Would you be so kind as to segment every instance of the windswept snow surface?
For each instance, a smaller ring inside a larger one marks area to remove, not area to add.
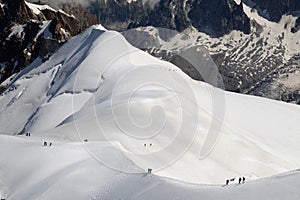
[[[122,164],[124,170],[141,170],[140,174],[133,174],[116,171],[106,167],[94,159],[82,148],[82,144],[74,142],[73,143],[57,142],[51,147],[43,147],[40,141],[36,138],[30,140],[24,137],[2,136],[0,138],[0,150],[7,153],[1,154],[0,167],[0,196],[10,200],[25,200],[30,199],[49,200],[53,199],[64,200],[76,200],[91,199],[95,200],[110,199],[146,200],[161,199],[177,199],[200,200],[198,199],[227,200],[237,199],[250,200],[260,199],[267,200],[280,200],[284,199],[293,200],[298,200],[300,197],[299,189],[300,185],[300,173],[296,171],[285,174],[240,185],[235,184],[224,187],[220,185],[199,185],[182,182],[152,174],[143,173],[144,170],[139,169],[125,156],[120,152],[117,143],[93,142],[88,144],[91,149],[101,152],[102,159],[108,162],[117,162]]]
[[[233,199],[299,199],[300,176],[298,172],[251,182],[252,179],[263,178],[298,169],[300,165],[300,110],[299,106],[256,97],[224,92],[205,83],[194,81],[173,65],[155,58],[133,47],[117,32],[104,30],[102,26],[94,26],[78,36],[71,39],[43,64],[35,62],[17,75],[0,98],[0,191],[0,195],[10,199],[172,199]],[[221,187],[227,178],[246,176],[247,184]],[[42,145],[44,141],[54,143],[51,147]],[[148,168],[154,169],[151,175],[146,173]],[[24,137],[26,132],[31,132],[31,137]],[[217,184],[211,186],[200,184]]]

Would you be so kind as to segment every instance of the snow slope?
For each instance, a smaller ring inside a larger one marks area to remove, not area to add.
[[[298,169],[300,165],[299,131],[300,107],[276,101],[226,92],[201,82],[194,81],[173,65],[155,58],[131,46],[119,33],[105,30],[102,26],[94,26],[78,36],[71,39],[43,64],[37,60],[17,75],[10,83],[9,87],[0,98],[0,132],[1,152],[7,152],[0,155],[0,193],[11,199],[115,199],[120,196],[129,199],[153,199],[153,193],[162,199],[180,197],[190,199],[202,197],[217,199],[229,194],[237,197],[257,191],[249,199],[256,196],[272,199],[271,191],[278,192],[283,183],[276,178],[272,178],[237,187],[231,186],[224,188],[217,186],[192,185],[185,182],[208,184],[223,184],[227,178],[245,176],[248,181]],[[299,173],[295,173],[278,178],[285,183],[299,184]],[[275,196],[289,195],[290,199],[297,199],[296,186],[284,187],[284,192]],[[43,141],[53,142],[53,146],[43,147]],[[146,175],[147,168],[153,168],[153,175]],[[32,133],[30,137],[21,136],[28,132]],[[268,188],[270,182],[275,184]],[[179,182],[171,179],[177,179],[184,182]]]
[[[0,151],[10,152],[6,154],[0,154],[0,196],[10,200],[36,199],[43,200],[48,200],[52,199],[65,200],[71,199],[74,200],[91,199],[95,200],[110,199],[179,199],[187,199],[194,200],[203,199],[224,200],[235,199],[252,200],[256,199],[273,200],[280,200],[284,199],[295,200],[299,199],[300,175],[299,171],[296,171],[240,185],[232,185],[224,187],[220,185],[198,185],[181,182],[175,180],[141,172],[140,174],[128,174],[119,172],[98,163],[83,149],[81,143],[56,143],[51,147],[43,147],[38,139],[30,139],[23,137],[2,136],[0,138]],[[95,147],[103,155],[103,159],[114,162],[118,161],[122,162],[124,167],[138,170],[135,165],[131,162],[114,146],[100,142],[95,142],[90,144],[92,149]]]

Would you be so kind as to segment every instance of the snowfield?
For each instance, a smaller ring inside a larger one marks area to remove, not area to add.
[[[10,199],[174,199],[300,199],[300,173],[296,170],[300,168],[300,106],[255,97],[225,92],[206,83],[194,81],[171,63],[165,62],[131,46],[120,33],[105,30],[101,25],[90,28],[81,34],[71,39],[43,64],[38,59],[20,73],[9,83],[9,87],[0,97],[0,197]],[[246,184],[236,184],[239,177],[246,177]],[[237,178],[228,186],[224,186],[226,179]],[[148,168],[152,168],[152,174],[147,173]],[[42,144],[47,141],[47,147]],[[30,133],[30,138],[25,134]]]
[[[296,200],[300,198],[299,190],[300,184],[300,172],[296,171],[285,174],[243,184],[234,184],[224,187],[220,185],[197,185],[145,173],[144,174],[142,169],[140,174],[129,174],[113,170],[102,165],[93,159],[82,147],[82,143],[57,143],[52,147],[45,147],[41,146],[40,141],[34,139],[30,140],[24,137],[0,136],[0,150],[7,153],[1,154],[0,189],[0,195],[9,199],[35,199],[46,200],[57,199],[61,200],[70,199],[91,199],[95,200],[110,199],[187,199],[192,200],[205,199],[222,200],[240,199],[247,200],[262,199],[266,200],[283,199]],[[121,162],[124,167],[138,170],[134,164],[129,160],[116,148],[111,145],[100,142],[92,142],[91,148],[95,147],[98,151],[102,153],[104,159],[110,162]]]

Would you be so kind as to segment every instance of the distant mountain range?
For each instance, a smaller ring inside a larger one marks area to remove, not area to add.
[[[157,2],[154,7],[150,7],[143,3],[143,1],[133,1],[123,0],[113,1],[99,0],[91,4],[90,10],[97,14],[100,22],[107,27],[119,30],[142,26],[151,26],[175,29],[180,32],[190,26],[196,27],[199,31],[207,33],[211,36],[218,37],[228,33],[233,30],[239,30],[245,33],[250,33],[250,20],[243,10],[243,3],[258,11],[260,15],[273,22],[279,22],[283,14],[291,14],[299,16],[300,6],[300,2],[296,0],[211,0],[162,0]],[[297,26],[295,31],[300,28]],[[298,20],[298,25],[299,25],[300,20]]]
[[[138,27],[145,27],[149,26],[166,28],[184,32],[190,36],[189,45],[203,45],[209,50],[215,61],[223,78],[226,90],[255,95],[296,103],[300,103],[300,84],[296,83],[299,78],[300,48],[300,2],[296,0],[247,0],[243,1],[237,0],[170,0],[160,1],[152,8],[139,1],[109,1],[101,0],[93,4],[92,11],[97,15],[100,22],[106,27],[120,31],[126,30]],[[134,44],[140,44],[142,40],[148,40],[148,44],[154,41],[162,45],[167,41],[160,42],[160,32],[149,28],[138,29],[136,34],[132,31],[125,37]],[[154,55],[172,62],[196,79],[201,79],[195,70],[188,68],[172,54],[167,55],[162,51],[157,49],[149,51]]]
[[[300,17],[300,2],[296,0],[186,0],[161,0],[152,7],[140,0],[135,1],[121,0],[116,1],[104,0],[93,1],[85,10],[82,6],[66,5],[61,5],[63,12],[41,8],[44,17],[35,14],[24,1],[17,1],[4,0],[0,15],[2,31],[0,38],[2,42],[0,59],[1,65],[1,82],[20,70],[39,56],[46,58],[48,53],[54,51],[65,40],[75,35],[87,27],[98,22],[110,29],[121,31],[130,30],[134,37],[127,34],[126,38],[135,45],[137,44],[136,38],[161,43],[159,33],[153,38],[153,29],[146,28],[150,26],[175,30],[179,33],[183,32],[190,36],[189,45],[199,45],[207,48],[218,66],[223,79],[226,90],[255,95],[296,103],[300,103],[300,86],[297,82],[300,59]],[[156,56],[172,62],[189,74],[193,78],[201,80],[200,76],[189,65],[188,67],[170,53],[165,52],[156,47],[150,52]],[[51,39],[45,39],[43,34],[38,35],[38,42],[34,42],[37,34],[46,26],[46,21],[50,22],[49,31],[52,35]],[[22,34],[12,34],[12,28],[16,32],[20,27],[13,25],[22,25],[27,34],[22,39]],[[147,37],[136,37],[142,34]]]

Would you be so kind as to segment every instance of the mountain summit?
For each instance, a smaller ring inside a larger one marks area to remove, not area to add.
[[[67,42],[44,63],[38,59],[20,73],[9,83],[9,87],[0,98],[1,109],[0,116],[1,133],[9,135],[24,135],[29,132],[38,141],[42,138],[54,139],[62,145],[68,142],[77,142],[86,139],[91,142],[110,144],[116,148],[138,167],[133,169],[122,168],[118,162],[107,162],[104,157],[98,158],[96,146],[89,150],[99,159],[111,168],[132,173],[140,173],[144,169],[151,168],[160,175],[196,183],[222,183],[227,177],[253,174],[257,177],[264,177],[299,168],[298,135],[300,128],[296,122],[299,118],[299,106],[260,98],[230,93],[213,87],[206,83],[194,81],[177,67],[167,62],[157,59],[142,51],[131,46],[120,33],[105,30],[102,26],[94,26]],[[190,170],[181,171],[182,167]],[[271,161],[272,165],[265,165]],[[224,157],[224,152],[229,155]],[[203,57],[203,62],[207,59]]]

